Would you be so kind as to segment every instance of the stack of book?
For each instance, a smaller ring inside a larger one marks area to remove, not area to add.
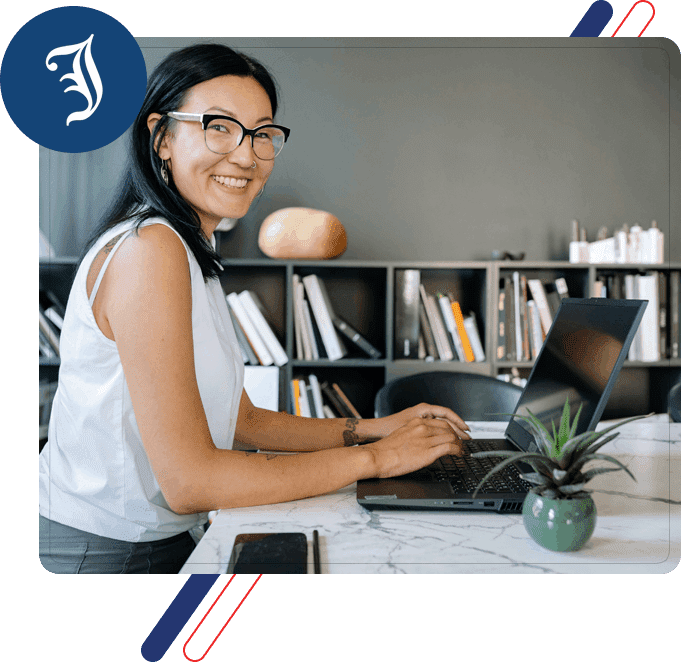
[[[460,303],[452,291],[428,293],[421,281],[420,271],[416,269],[396,270],[395,281],[395,358],[470,362],[485,361],[485,355],[474,313],[463,314]]]
[[[558,309],[562,298],[569,297],[568,287],[564,278],[558,278],[552,281],[543,281],[537,278],[530,278],[516,270],[512,275],[502,277],[499,286],[498,315],[498,327],[496,356],[497,360],[505,360],[517,362],[532,361],[537,357]]]
[[[326,359],[334,361],[349,355],[346,343],[351,343],[362,351],[362,354],[375,359],[381,358],[381,352],[375,347],[361,334],[335,312],[332,306],[323,280],[314,274],[303,276],[293,274],[294,331],[296,348],[296,358],[304,360]]]
[[[273,365],[282,366],[288,362],[288,357],[279,340],[266,320],[266,311],[259,298],[254,292],[247,290],[238,294],[234,292],[227,294],[226,297],[234,328],[242,353],[245,364],[267,366]]]
[[[680,271],[667,272],[654,270],[642,273],[628,273],[616,272],[600,275],[594,284],[594,296],[616,299],[643,299],[649,302],[638,329],[628,355],[629,361],[655,362],[670,358],[680,358],[679,350],[680,340],[679,314],[681,305]]]
[[[49,359],[58,359],[59,355],[59,341],[65,313],[64,308],[56,296],[50,291],[44,290],[40,290],[39,303],[39,356]]]
[[[306,377],[300,376],[291,380],[291,390],[292,414],[299,416],[315,418],[362,418],[358,411],[337,383],[320,382],[315,374],[310,374]]]

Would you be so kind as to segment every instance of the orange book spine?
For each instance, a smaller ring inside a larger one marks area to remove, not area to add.
[[[298,379],[293,379],[294,397],[295,416],[301,416],[301,412],[299,400],[300,396],[300,385]]]
[[[451,301],[451,305],[457,329],[463,345],[465,360],[468,362],[472,362],[475,360],[475,356],[465,328],[463,315],[458,301]]]

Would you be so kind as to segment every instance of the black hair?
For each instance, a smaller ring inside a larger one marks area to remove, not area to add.
[[[219,257],[202,233],[198,214],[179,193],[171,180],[166,186],[161,175],[162,162],[153,145],[160,144],[172,121],[165,113],[179,109],[186,99],[188,92],[193,86],[220,76],[231,75],[254,78],[263,88],[271,101],[272,117],[276,115],[278,100],[276,84],[273,78],[261,63],[224,45],[211,43],[200,43],[171,53],[155,69],[149,78],[143,104],[130,130],[127,168],[113,201],[83,252],[83,257],[106,231],[127,220],[136,219],[136,229],[147,219],[158,216],[167,220],[186,242],[198,262],[205,280],[217,277],[219,272]],[[150,133],[147,124],[147,118],[153,112],[162,116]]]

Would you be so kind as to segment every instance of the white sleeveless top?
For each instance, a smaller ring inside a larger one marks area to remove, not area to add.
[[[93,260],[106,243],[124,232],[131,233],[134,222],[128,221],[106,232],[88,252],[77,271],[66,309],[60,343],[61,358],[58,388],[54,399],[48,432],[48,441],[40,454],[40,514],[47,518],[93,534],[131,542],[159,540],[187,531],[207,520],[207,514],[176,515],[169,507],[155,478],[141,439],[116,344],[102,333],[95,320],[91,306],[109,259],[126,238],[121,237],[103,265],[89,301],[87,296],[86,279]],[[244,368],[242,356],[221,285],[215,278],[205,282],[196,260],[184,241],[191,272],[193,344],[198,387],[213,441],[218,448],[229,449],[232,445],[243,386]],[[146,220],[142,225],[161,224],[172,227],[162,218]]]

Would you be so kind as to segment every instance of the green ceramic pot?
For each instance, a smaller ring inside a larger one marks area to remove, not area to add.
[[[523,519],[526,530],[537,543],[546,548],[555,551],[575,551],[581,548],[588,540],[594,531],[596,520],[596,508],[591,496],[574,499],[548,499],[529,491],[524,501],[523,508]]]

